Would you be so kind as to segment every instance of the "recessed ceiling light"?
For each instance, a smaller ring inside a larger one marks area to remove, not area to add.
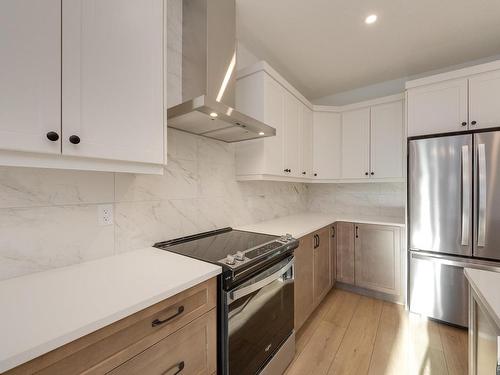
[[[372,24],[376,22],[377,20],[377,15],[373,14],[370,15],[365,18],[365,23],[368,24]]]
[[[262,132],[259,132],[260,137],[261,136],[265,135],[265,133],[261,131]]]
[[[214,112],[211,112],[210,115],[213,119],[214,118],[218,117],[218,114]]]

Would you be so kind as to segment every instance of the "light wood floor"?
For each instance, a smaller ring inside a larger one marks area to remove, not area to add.
[[[438,375],[442,374],[459,375],[467,373],[467,331],[435,322],[407,312],[402,306],[362,296],[337,289],[333,289],[300,330],[297,335],[297,354],[285,375],[334,375],[347,374],[351,375],[376,374],[420,375],[425,374]]]

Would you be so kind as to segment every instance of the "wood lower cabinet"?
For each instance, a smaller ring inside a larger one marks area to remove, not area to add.
[[[337,222],[336,225],[336,247],[336,280],[345,283],[354,284],[354,236],[355,229],[353,223],[343,222]]]
[[[400,228],[391,226],[360,224],[355,224],[355,247],[354,251],[355,257],[354,267],[355,273],[355,285],[388,294],[399,295],[400,291]]]
[[[327,294],[330,289],[331,283],[330,260],[330,228],[326,227],[314,234],[313,242],[314,266],[314,305],[317,306]]]
[[[294,306],[294,326],[296,331],[298,331],[314,309],[314,286],[313,282],[314,278],[314,258],[313,250],[314,234],[309,234],[299,239],[299,246],[295,251],[295,261]]]
[[[163,373],[172,374],[176,372],[174,367],[184,361],[185,374],[211,374],[216,371],[216,310],[217,286],[216,279],[213,278],[90,334],[65,345],[6,372],[5,375],[24,374],[56,375],[63,374],[103,374],[111,372],[122,374],[142,374]]]
[[[215,372],[216,366],[216,310],[214,309],[208,313],[197,319],[123,364],[109,373],[113,375],[144,374],[143,375],[184,373],[182,374],[204,374],[209,375]]]
[[[337,227],[336,223],[331,225],[330,230],[330,287],[333,287],[335,285],[336,277],[336,268],[337,246]]]

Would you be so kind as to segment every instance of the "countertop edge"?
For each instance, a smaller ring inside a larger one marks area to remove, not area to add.
[[[483,293],[479,287],[474,280],[474,276],[469,273],[470,270],[477,271],[469,268],[465,268],[464,273],[470,285],[479,299],[479,301],[494,322],[500,330],[500,317],[493,309],[491,305],[485,297]],[[492,272],[490,271],[481,271],[484,272]],[[500,274],[498,274],[498,275],[500,279]]]
[[[56,339],[47,342],[41,345],[31,348],[24,352],[16,355],[5,360],[0,361],[0,373],[10,370],[18,366],[28,362],[40,356],[105,327],[175,295],[212,278],[220,274],[222,271],[221,267],[215,266],[214,270],[196,278],[192,279],[185,283],[179,285],[155,296],[117,312],[93,323],[82,327]]]

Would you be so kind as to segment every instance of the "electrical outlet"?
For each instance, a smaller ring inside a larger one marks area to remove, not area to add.
[[[113,224],[113,205],[111,204],[108,204],[104,205],[98,205],[98,221],[99,225],[104,226]]]

